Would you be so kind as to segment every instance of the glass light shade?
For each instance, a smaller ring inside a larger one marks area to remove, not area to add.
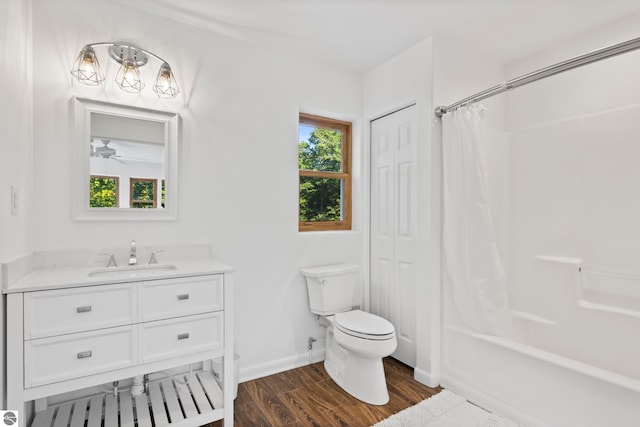
[[[125,91],[135,93],[139,92],[143,89],[144,85],[137,66],[133,60],[129,59],[124,59],[116,75],[115,81],[120,88]]]
[[[175,98],[179,92],[180,92],[176,81],[169,64],[165,62],[162,65],[158,73],[155,83],[153,87],[154,92],[160,97],[165,98]]]
[[[85,46],[81,51],[75,63],[71,73],[81,83],[94,86],[100,85],[105,80],[98,61],[95,55],[93,48],[89,46]]]

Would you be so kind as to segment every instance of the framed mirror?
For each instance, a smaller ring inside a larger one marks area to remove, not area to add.
[[[82,220],[177,220],[177,159],[179,131],[179,114],[127,106],[74,97],[75,139],[75,171],[73,175],[74,199],[74,219]]]

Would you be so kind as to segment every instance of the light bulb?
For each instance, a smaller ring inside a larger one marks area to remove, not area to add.
[[[162,65],[158,73],[153,89],[156,94],[160,97],[165,98],[174,98],[180,92],[177,83],[173,74],[170,66],[165,61]]]
[[[84,84],[96,86],[101,84],[104,79],[99,63],[96,57],[93,48],[89,46],[85,46],[79,54],[71,73],[80,82]]]
[[[134,93],[140,92],[144,86],[144,84],[140,76],[138,68],[132,59],[124,59],[122,64],[116,75],[115,81],[122,90]]]

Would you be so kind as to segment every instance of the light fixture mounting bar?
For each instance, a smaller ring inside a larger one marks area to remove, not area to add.
[[[127,60],[131,61],[138,67],[146,65],[148,61],[148,56],[144,50],[132,45],[128,44],[114,44],[108,48],[110,57],[120,64]]]
[[[131,43],[122,41],[124,42],[97,42],[84,45],[90,47],[104,46],[113,47],[115,46],[130,47],[145,54],[146,55],[154,58],[162,63],[169,63],[159,56],[147,50],[141,48]]]

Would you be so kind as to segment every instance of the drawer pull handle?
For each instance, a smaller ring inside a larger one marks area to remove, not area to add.
[[[184,340],[189,338],[189,333],[183,333],[178,335],[178,340]]]
[[[178,300],[188,300],[189,298],[189,294],[182,294],[178,295]]]
[[[86,305],[88,306],[83,306],[77,307],[77,313],[83,313],[92,311],[92,306],[90,305]]]
[[[81,359],[88,358],[92,357],[92,351],[83,351],[85,352],[81,352],[77,353],[77,359]]]

